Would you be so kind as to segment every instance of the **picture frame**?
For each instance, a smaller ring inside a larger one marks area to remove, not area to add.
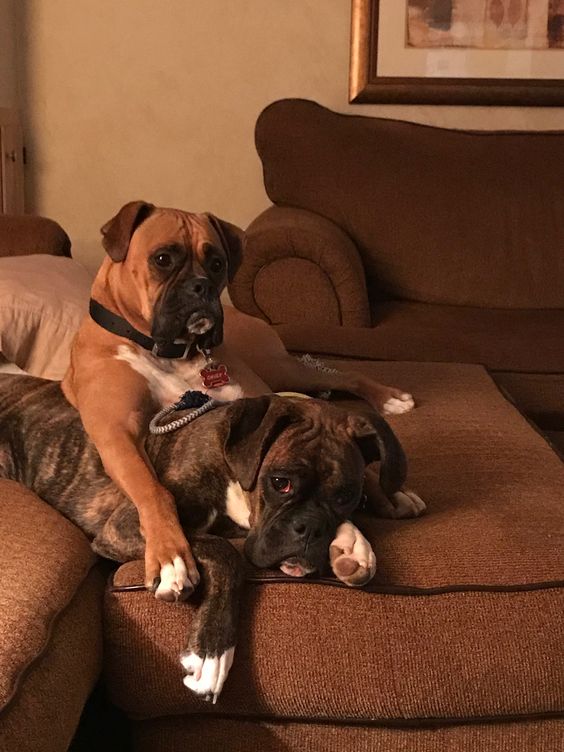
[[[515,45],[520,48],[487,48],[487,38],[480,48],[474,44],[472,34],[467,35],[470,41],[463,41],[464,47],[455,47],[447,33],[448,20],[435,25],[427,35],[425,25],[430,5],[426,0],[352,0],[349,100],[350,104],[373,103],[504,106],[564,106],[564,42],[556,49],[532,49],[523,29],[528,24],[532,26],[534,9],[541,0],[524,0],[529,15],[521,24],[513,40],[509,31],[508,40],[501,43]],[[505,0],[469,0],[473,3],[497,3],[496,9],[503,9]],[[418,33],[415,46],[409,42],[415,27]],[[557,7],[553,0],[543,0],[553,8]],[[443,9],[462,0],[442,4]],[[417,44],[428,45],[427,49],[416,49]],[[558,31],[564,38],[564,25]],[[459,22],[455,30],[460,34]],[[475,25],[469,29],[475,33]]]

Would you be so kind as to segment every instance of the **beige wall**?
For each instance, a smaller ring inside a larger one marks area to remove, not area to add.
[[[15,0],[0,0],[0,108],[17,108],[17,80],[15,64],[16,60],[15,53]]]
[[[337,110],[368,113],[457,127],[500,128],[564,128],[564,109],[549,109],[347,106],[350,0],[79,0],[21,0],[22,76],[27,114],[28,172],[28,209],[57,218],[72,236],[76,257],[93,268],[101,258],[97,228],[127,200],[141,197],[160,204],[212,211],[244,226],[268,204],[253,143],[253,125],[260,110],[274,99],[290,96],[309,97]]]

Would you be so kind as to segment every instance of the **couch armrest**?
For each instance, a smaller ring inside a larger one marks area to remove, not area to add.
[[[312,212],[290,207],[271,207],[256,218],[247,230],[247,242],[242,265],[228,291],[235,306],[245,312],[275,324],[301,322],[361,327],[371,325],[364,270],[357,250],[352,240],[334,223]]]
[[[34,254],[50,254],[50,255],[71,257],[71,242],[65,231],[54,221],[43,217],[27,215],[0,215],[0,257],[29,255]]]

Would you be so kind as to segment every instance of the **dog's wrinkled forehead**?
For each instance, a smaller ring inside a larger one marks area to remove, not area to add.
[[[202,264],[210,246],[226,255],[228,282],[232,280],[241,263],[245,239],[243,231],[238,227],[209,213],[193,213],[176,209],[160,208],[144,201],[133,201],[124,205],[115,216],[105,223],[101,229],[103,246],[112,262],[119,264],[123,264],[125,268],[138,271],[140,263],[146,263],[152,254],[165,246],[180,246],[186,250],[186,258]]]
[[[153,213],[135,229],[130,243],[128,256],[132,259],[143,257],[147,258],[160,248],[175,245],[183,246],[199,261],[204,259],[206,246],[212,245],[221,250],[222,242],[207,215],[164,209],[155,209]]]
[[[326,484],[338,483],[345,477],[357,469],[358,453],[355,449],[354,443],[347,435],[343,424],[337,421],[323,420],[312,411],[299,422],[288,427],[282,440],[275,441],[269,451],[262,469],[266,473],[272,468],[293,468],[310,476],[315,476]]]

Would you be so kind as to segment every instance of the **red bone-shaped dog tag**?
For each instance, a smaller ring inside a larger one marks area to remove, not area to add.
[[[230,379],[227,368],[224,364],[212,364],[208,365],[200,371],[203,386],[208,389],[213,389],[225,386],[230,383]]]

